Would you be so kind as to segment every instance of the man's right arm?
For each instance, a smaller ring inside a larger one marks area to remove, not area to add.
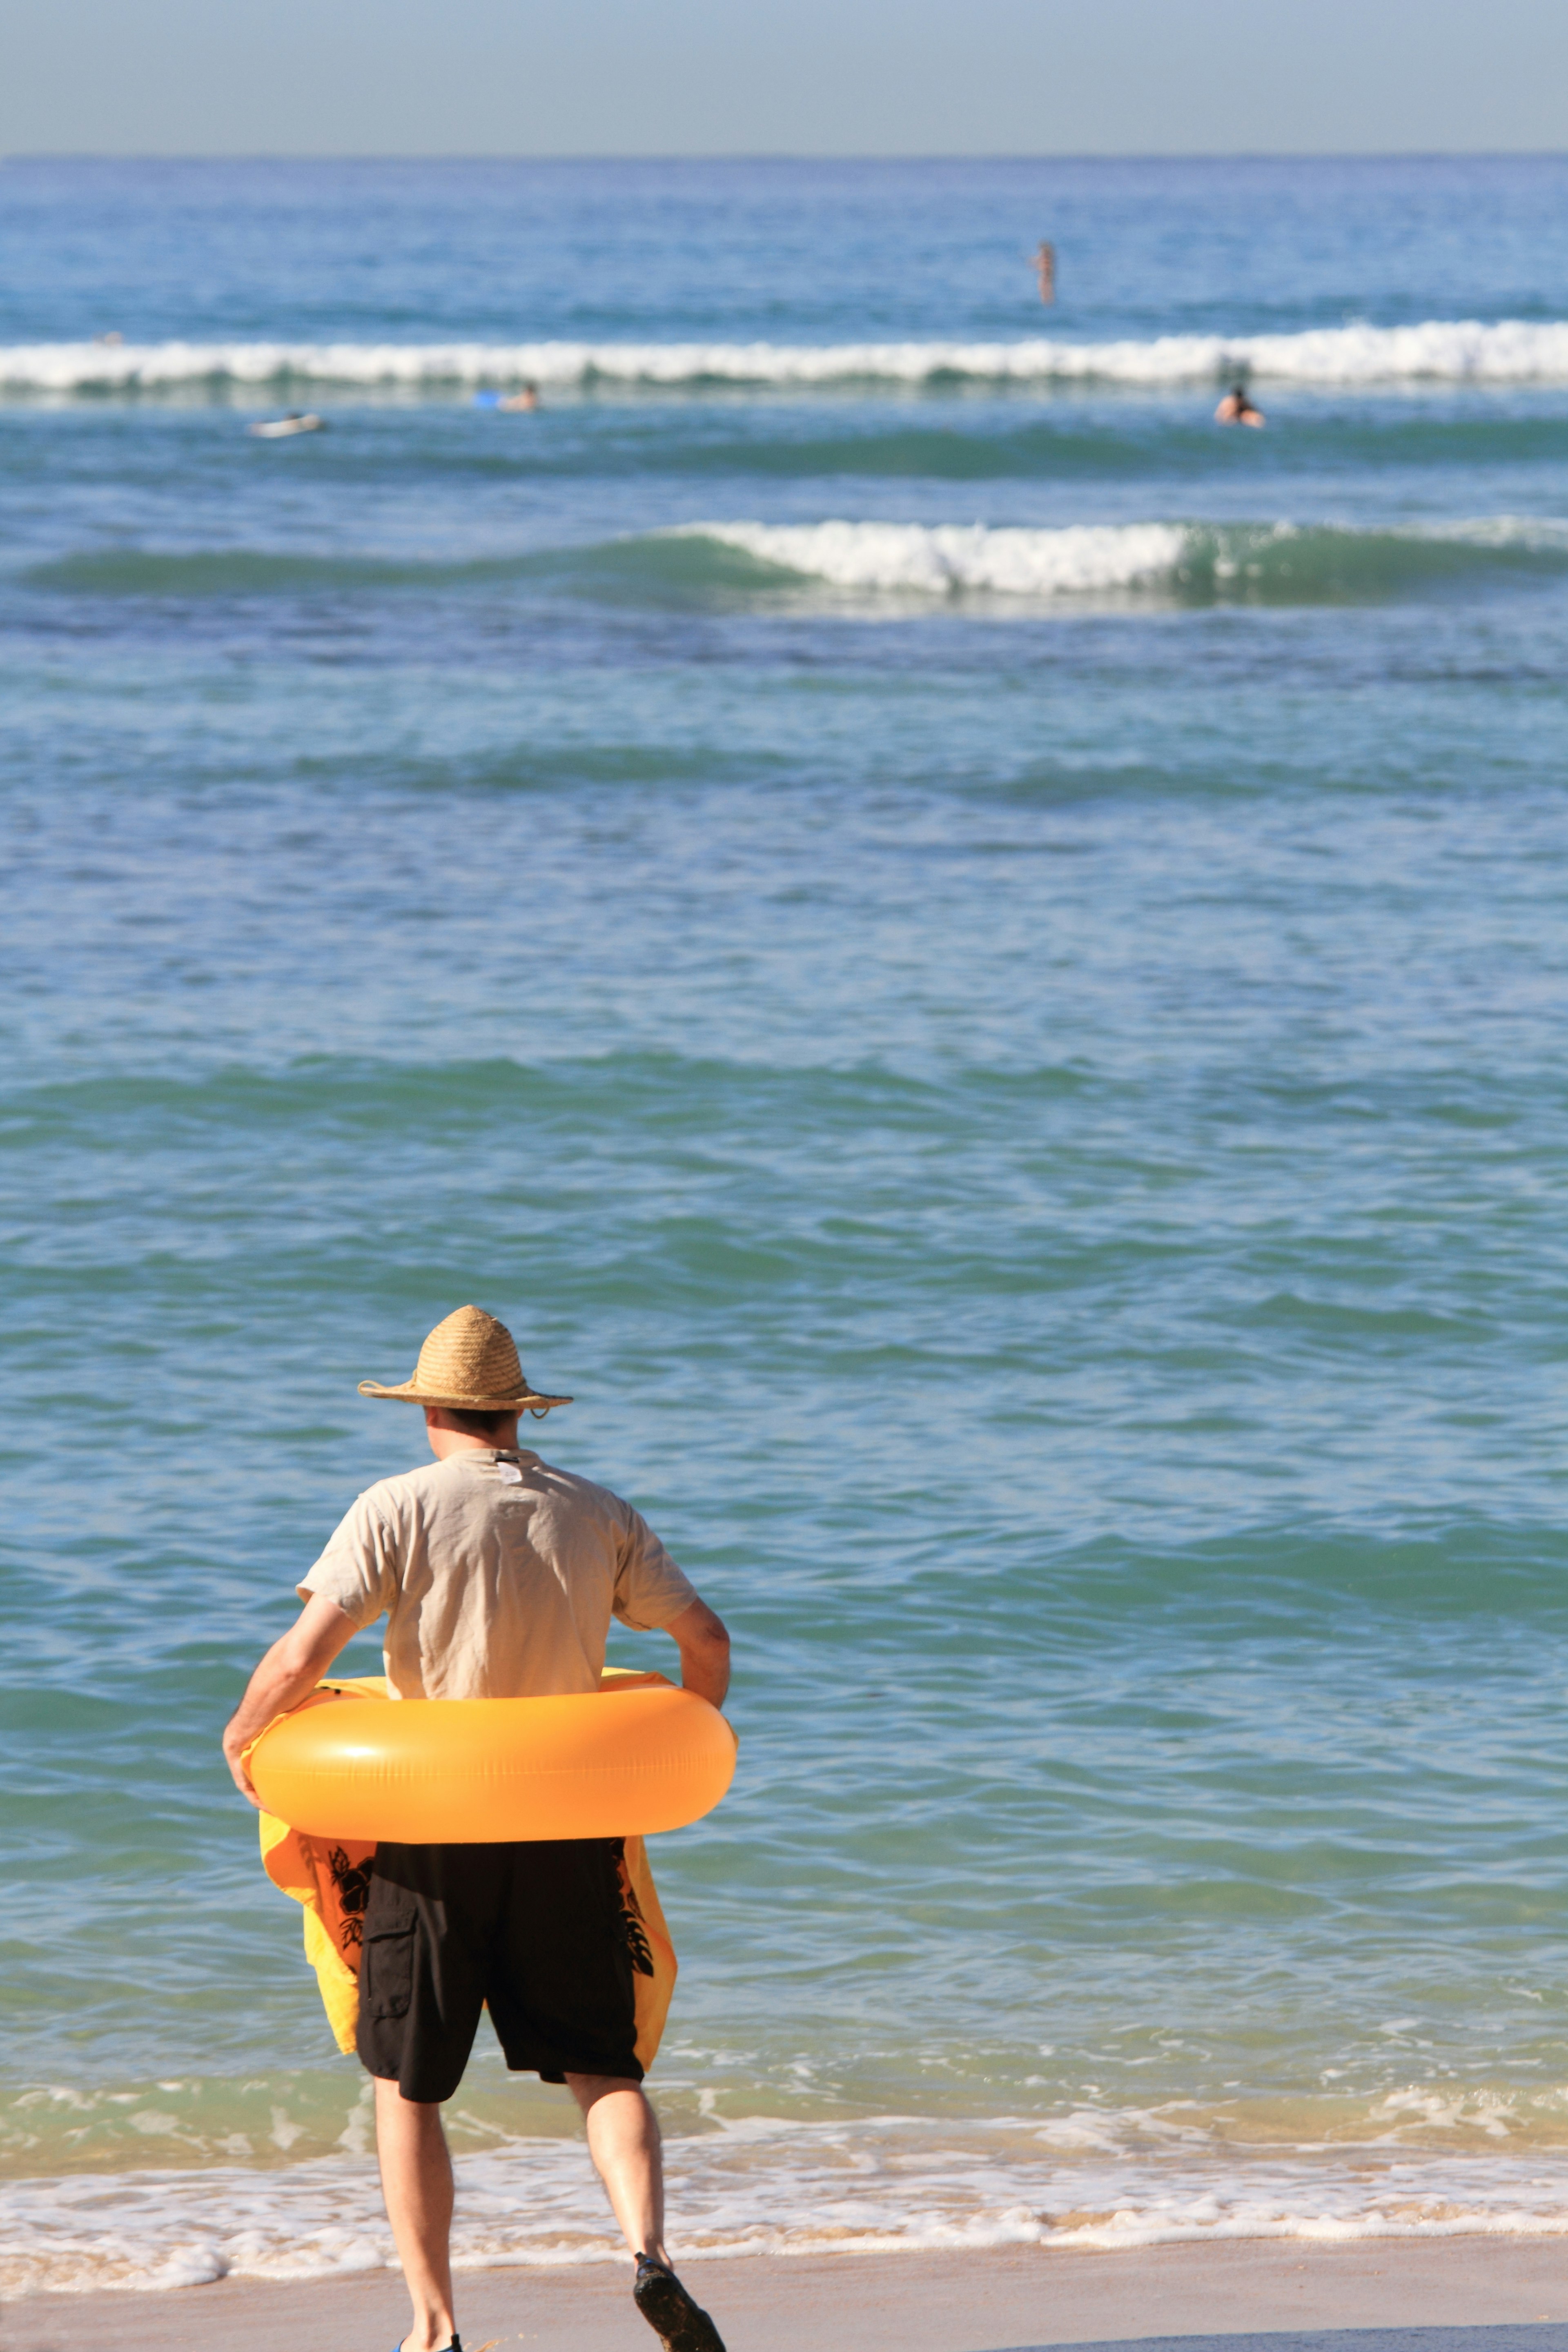
[[[718,1616],[700,1599],[695,1599],[664,1628],[677,1643],[680,1656],[682,1686],[710,1701],[715,1707],[721,1706],[730,1683],[730,1640],[726,1628]]]
[[[310,1597],[292,1628],[265,1654],[251,1678],[241,1704],[224,1733],[223,1748],[237,1786],[252,1804],[261,1809],[241,1752],[278,1717],[307,1696],[357,1630],[355,1621],[334,1602],[319,1594]]]

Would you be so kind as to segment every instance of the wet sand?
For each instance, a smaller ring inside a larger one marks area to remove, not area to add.
[[[693,2262],[687,2274],[695,2293],[712,2309],[732,2352],[1023,2352],[1023,2347],[1122,2343],[1226,2336],[1227,2352],[1243,2352],[1237,2339],[1268,2335],[1276,2352],[1295,2334],[1323,2352],[1325,2335],[1362,2331],[1343,2352],[1421,2352],[1431,2330],[1429,2352],[1568,2352],[1568,2239],[1456,2238],[1322,2247],[1285,2241],[1159,2247],[1110,2254],[1012,2248],[973,2252]],[[0,2316],[5,2352],[387,2352],[406,2325],[406,2304],[395,2274],[377,2273],[314,2283],[279,2284],[237,2280],[170,2292],[37,2296],[10,2305]],[[606,2264],[574,2270],[494,2270],[461,2275],[459,2320],[468,2352],[526,2346],[571,2352],[655,2352],[656,2341],[630,2306],[628,2273]]]

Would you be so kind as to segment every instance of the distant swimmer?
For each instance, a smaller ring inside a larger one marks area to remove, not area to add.
[[[94,340],[98,344],[113,346],[122,344],[124,340],[123,334],[119,331],[110,331],[99,334]]]
[[[479,407],[510,413],[536,411],[540,405],[537,385],[528,382],[516,394],[503,394],[495,389],[481,389],[473,394],[472,404]]]
[[[250,435],[259,437],[280,438],[326,430],[325,421],[317,414],[306,412],[290,412],[281,418],[252,423],[248,428]]]
[[[1056,297],[1056,256],[1054,245],[1048,241],[1042,241],[1033,257],[1042,303],[1048,306],[1054,303]]]
[[[1241,425],[1260,429],[1267,424],[1265,415],[1250,402],[1245,385],[1238,383],[1222,398],[1215,412],[1215,421],[1223,425]]]

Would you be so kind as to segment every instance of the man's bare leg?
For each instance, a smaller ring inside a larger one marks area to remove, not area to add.
[[[664,2202],[660,2134],[655,2112],[639,2084],[627,2079],[568,2074],[566,2080],[584,2116],[590,2152],[630,2252],[650,2253],[662,2263],[668,2260],[664,2246]]]
[[[405,2343],[406,2352],[443,2352],[454,2338],[449,2242],[454,2200],[453,2174],[438,2105],[405,2101],[395,2081],[374,2078],[377,2148],[385,2206],[413,2306],[413,2325]]]
[[[639,2084],[626,2078],[571,2074],[565,2078],[584,2115],[590,2151],[630,2251],[638,2258],[633,2292],[638,2312],[663,2340],[668,2352],[724,2352],[723,2343],[709,2315],[699,2306],[671,2271],[664,2243],[664,2200],[660,2137],[657,2117]]]

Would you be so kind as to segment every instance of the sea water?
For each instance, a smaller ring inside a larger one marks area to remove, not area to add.
[[[331,2048],[292,1906],[268,1885],[216,1743],[246,1676],[353,1495],[421,1456],[418,1416],[354,1391],[408,1372],[424,1330],[470,1298],[509,1320],[531,1377],[577,1402],[528,1437],[641,1506],[735,1633],[739,1778],[714,1817],[653,1847],[683,1971],[658,2069],[679,2252],[1568,2227],[1567,1546],[1568,165],[1530,162],[1205,164],[5,165],[0,172],[0,751],[4,778],[5,1637],[0,2275],[8,2289],[299,2274],[387,2263],[363,2074]],[[600,2260],[615,2242],[565,2094],[506,2077],[488,2038],[451,2109],[464,2261]],[[1210,422],[1238,373],[1268,416],[1261,434]],[[326,432],[267,442],[246,426],[296,407]],[[1060,300],[1041,309],[1028,256],[1057,243]],[[658,1637],[616,1636],[622,1662],[668,1664]],[[537,414],[475,405],[532,379]]]

